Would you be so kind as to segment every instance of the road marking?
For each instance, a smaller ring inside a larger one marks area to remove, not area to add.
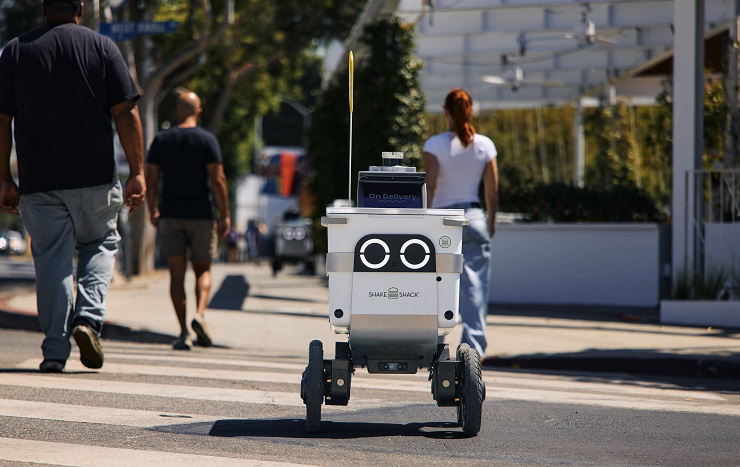
[[[714,404],[696,401],[696,391],[673,390],[670,395],[673,399],[681,396],[681,400],[659,400],[665,397],[664,389],[644,388],[633,388],[633,395],[623,394],[622,388],[603,385],[600,389],[608,389],[611,393],[590,391],[589,384],[563,384],[560,391],[551,379],[541,385],[549,389],[527,389],[514,382],[515,387],[503,387],[496,381],[497,375],[484,372],[489,400],[501,399],[559,404],[568,404],[670,412],[682,412],[740,416],[740,407],[728,404]],[[186,377],[195,379],[258,382],[300,385],[300,375],[291,373],[172,367],[164,366],[125,364],[112,362],[106,364],[101,372],[125,374],[170,377]],[[413,379],[397,378],[389,375],[369,375],[352,376],[352,388],[430,393],[430,382],[416,374]],[[165,395],[169,397],[198,398],[190,396],[204,390],[208,392],[207,399],[222,400],[226,396],[226,389],[162,385],[150,385],[161,389],[147,388],[147,395]],[[294,394],[259,391],[248,391],[250,400],[241,400],[250,403],[271,403],[281,405],[304,406],[297,390]],[[389,396],[388,400],[372,400],[353,398],[349,405],[354,409],[373,407],[385,407],[408,404],[393,402]],[[79,362],[69,361],[67,367],[69,371],[88,371]],[[0,384],[8,384],[11,376],[20,376],[27,381],[27,375],[12,375],[4,375]],[[29,359],[18,366],[23,367],[34,364],[36,360]],[[128,393],[127,388],[134,383],[126,383],[121,393]],[[86,385],[78,390],[97,390]],[[74,381],[62,377],[51,380]],[[99,381],[96,386],[105,382]],[[230,390],[242,392],[246,390]],[[580,391],[574,392],[577,387]]]
[[[124,359],[146,361],[156,361],[162,364],[187,363],[225,366],[242,367],[265,368],[297,371],[302,372],[307,363],[299,364],[295,364],[264,361],[242,360],[235,360],[220,358],[204,358],[184,356],[152,355],[150,353],[146,355],[138,354],[115,353],[105,352],[106,363],[112,360],[119,360]]]
[[[502,399],[535,402],[549,404],[561,404],[584,405],[588,406],[650,411],[694,413],[735,416],[740,416],[740,406],[724,404],[699,403],[695,401],[668,401],[619,395],[579,392],[567,392],[518,388],[492,388],[487,384],[488,400]]]
[[[0,416],[87,423],[137,427],[147,427],[177,425],[186,423],[212,422],[222,419],[232,419],[228,417],[221,417],[160,412],[102,407],[98,407],[31,401],[0,399]]]
[[[645,387],[623,384],[617,382],[610,384],[606,383],[588,382],[587,383],[556,378],[509,376],[495,373],[491,376],[489,372],[484,372],[484,378],[489,386],[497,387],[503,384],[513,384],[519,386],[526,386],[538,388],[556,389],[566,391],[581,391],[585,389],[591,392],[597,391],[616,392],[626,395],[639,395],[659,397],[673,397],[683,399],[689,398],[719,401],[726,401],[727,399],[715,393],[655,387]]]
[[[298,391],[290,393],[282,392],[196,386],[187,386],[168,384],[140,383],[124,381],[114,381],[79,379],[72,375],[48,376],[21,374],[5,374],[0,380],[0,385],[94,392],[190,399],[258,404],[267,404],[298,407],[304,405]]]
[[[184,386],[168,384],[140,383],[125,381],[114,381],[79,379],[71,375],[49,376],[21,374],[5,374],[0,380],[0,385],[7,386],[32,387],[48,389],[70,390],[113,394],[134,395],[201,400],[295,407],[304,407],[299,391],[289,392],[250,390],[197,386]],[[376,399],[358,399],[355,403],[354,399],[351,407],[326,406],[325,410],[359,410],[377,407],[392,407],[409,405],[401,402]]]
[[[130,467],[142,466],[147,467],[154,465],[158,467],[181,467],[185,465],[197,465],[201,467],[242,467],[246,465],[253,467],[270,467],[307,465],[301,464],[257,460],[164,452],[115,448],[4,438],[0,438],[0,459],[9,461],[66,466],[76,466],[89,467],[106,466],[121,462]]]

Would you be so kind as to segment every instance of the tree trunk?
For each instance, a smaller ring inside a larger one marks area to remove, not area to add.
[[[130,215],[129,220],[131,230],[133,254],[132,259],[134,275],[151,273],[155,266],[154,260],[156,244],[156,230],[151,224],[148,206],[145,202],[137,211]],[[138,104],[143,127],[145,148],[148,148],[155,135],[157,118],[155,98],[156,94],[153,90],[150,82],[150,86],[148,86]]]
[[[221,38],[233,23],[233,0],[227,0],[226,9],[226,20],[215,32],[211,32],[213,18],[209,0],[201,0],[201,4],[207,20],[201,31],[201,39],[197,42],[186,46],[164,63],[155,68],[152,64],[153,46],[151,39],[145,36],[136,38],[133,43],[136,75],[144,94],[138,103],[142,123],[145,154],[156,134],[158,122],[157,113],[158,98],[163,89],[166,80],[191,59],[206,51],[209,46]],[[133,275],[151,273],[155,266],[154,261],[156,242],[156,231],[149,221],[148,208],[145,204],[129,217],[132,239]],[[149,4],[145,10],[139,10],[131,1],[130,16],[135,21],[152,20],[156,9],[156,3]]]

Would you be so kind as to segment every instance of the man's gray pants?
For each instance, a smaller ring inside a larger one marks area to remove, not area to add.
[[[98,331],[102,328],[106,313],[105,300],[113,274],[114,262],[120,237],[117,231],[117,215],[124,200],[120,181],[112,184],[76,189],[52,191],[20,196],[20,210],[23,223],[31,238],[31,247],[35,268],[38,317],[45,336],[41,347],[44,359],[67,360],[71,352],[70,335],[72,323],[80,318],[87,321]],[[74,290],[73,261],[77,253],[77,288],[76,301]]]

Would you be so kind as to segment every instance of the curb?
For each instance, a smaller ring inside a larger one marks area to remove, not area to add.
[[[554,357],[527,357],[489,358],[484,361],[484,367],[518,370],[543,370],[574,371],[604,373],[621,373],[660,376],[674,376],[704,379],[725,379],[740,380],[740,362],[734,359],[718,357],[687,356],[682,358],[672,357],[587,357],[562,355]]]

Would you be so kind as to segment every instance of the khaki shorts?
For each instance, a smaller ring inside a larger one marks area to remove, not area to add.
[[[187,257],[188,250],[190,253],[190,260],[195,263],[210,261],[217,256],[217,245],[216,222],[212,220],[202,219],[163,218],[158,220],[158,228],[160,236],[160,254],[165,257],[182,256]]]

